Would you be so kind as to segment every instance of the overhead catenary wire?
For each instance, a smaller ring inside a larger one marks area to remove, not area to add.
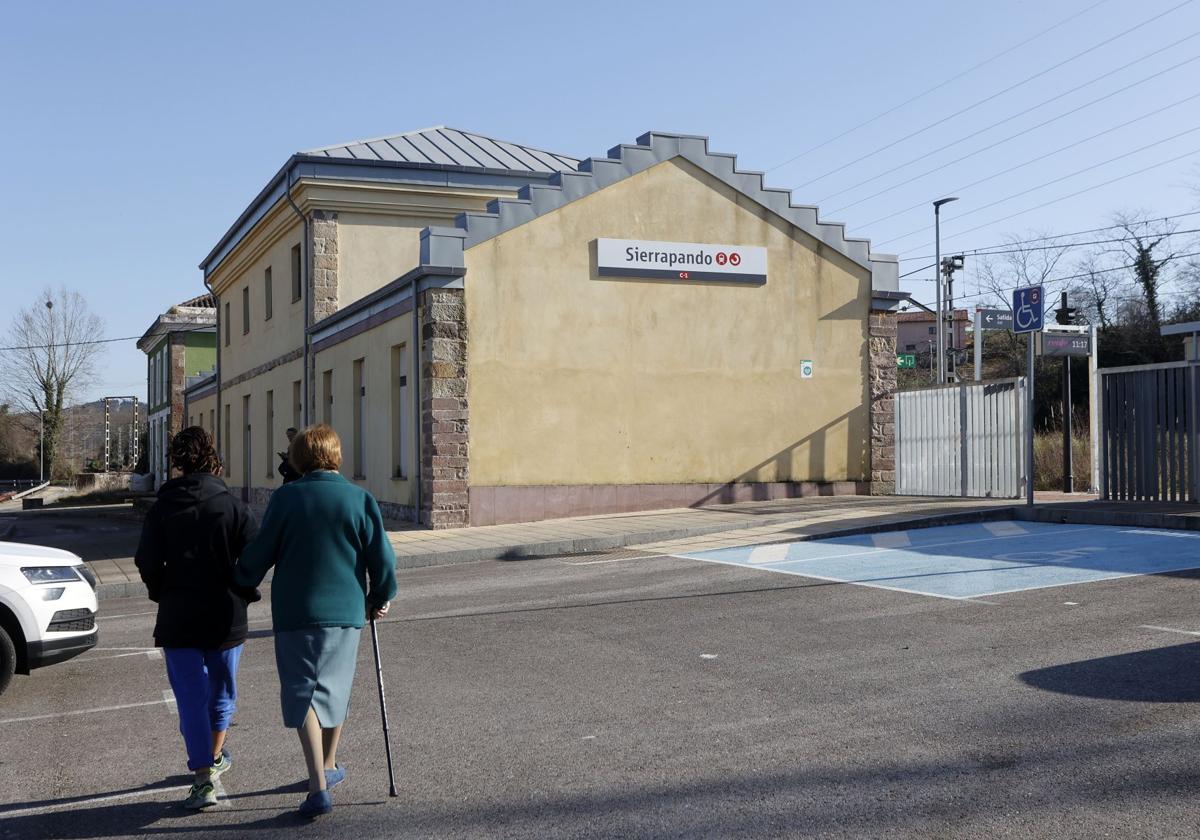
[[[1057,234],[1052,234],[1021,240],[1016,240],[968,249],[958,249],[955,253],[964,254],[975,254],[984,255],[994,249],[1009,248],[1030,243],[1041,242],[1124,228],[1127,224],[1134,227],[1167,222],[1176,219],[1200,215],[1200,210],[1196,210],[1163,216],[1118,223],[1106,226]],[[929,259],[933,258],[932,254],[900,258],[902,262]]]
[[[1065,276],[1049,278],[1040,281],[1039,285],[1045,285],[1056,284],[1090,277],[1100,274],[1131,270],[1137,267],[1135,263],[1130,263],[1112,267],[1087,271]],[[1003,293],[1009,293],[1027,284],[1021,284],[1010,287],[1005,286],[997,289],[989,289],[974,293],[970,293],[956,296],[955,301],[991,297],[1003,297]],[[1172,259],[1177,260],[1200,256],[1200,251],[1172,255]],[[1172,296],[1186,294],[1186,292],[1176,292],[1162,291],[1159,296],[1166,295]]]
[[[1010,141],[1114,96],[1187,64],[1200,61],[1200,55],[1196,55],[1165,70],[1063,113],[1036,125],[1015,133],[946,163],[925,171],[850,203],[829,211],[831,215],[859,205],[962,162]],[[963,190],[1077,146],[1164,112],[1200,97],[1200,93],[1196,93],[1136,117],[1040,156],[951,191]],[[865,223],[872,225],[924,206],[925,202],[921,202]],[[822,204],[829,198],[848,192],[873,180],[868,180],[821,200],[817,204]],[[880,174],[877,178],[908,165],[906,164]],[[931,152],[914,161],[936,153]],[[947,148],[954,144],[949,144],[936,151]],[[1200,37],[1198,32],[1191,37]]]
[[[1100,0],[1092,4],[1029,37],[1024,40],[993,55],[986,59],[876,115],[855,125],[841,133],[803,151],[767,170],[768,172],[784,167],[849,135],[935,92],[981,68],[1073,21],[1109,1]]]
[[[46,344],[23,345],[0,347],[0,352],[13,351],[22,351],[57,348],[64,347],[83,346],[140,340],[143,335],[95,339],[72,342],[61,342]],[[190,332],[194,331],[201,332],[214,329],[213,325],[191,327],[184,329],[172,330],[172,332]]]
[[[1182,154],[1085,188],[1069,194],[981,224],[971,228],[944,236],[943,240],[951,239],[1025,214],[1086,193],[1193,156],[1200,155],[1200,149],[1194,149]],[[1069,176],[1064,176],[993,202],[984,207],[990,207],[996,205],[1089,170],[1150,147],[1146,146],[1105,162],[1079,170]],[[925,231],[928,225],[904,234],[875,244],[882,245],[901,240]],[[1200,129],[1198,127],[1184,132],[1180,136]],[[1164,140],[1149,145],[1160,145]],[[968,211],[967,215],[977,211]]]
[[[944,238],[951,239],[1011,219],[1078,196],[1112,184],[1179,161],[1185,158],[1200,155],[1200,147],[1172,158],[1114,178],[1109,180],[1075,192],[1005,216],[950,235]]]
[[[965,256],[969,255],[986,256],[1036,252],[1046,250],[1066,250],[1100,244],[1108,244],[1128,241],[1128,237],[1113,238],[1087,241],[1083,242],[1071,242],[1058,245],[986,251],[963,251],[955,253]],[[1161,236],[1166,237],[1200,233],[1200,227],[1190,229],[1165,232]],[[900,280],[934,267],[932,263],[899,275]],[[908,282],[935,282],[937,278],[914,278]]]
[[[981,98],[951,114],[941,118],[853,160],[797,185],[797,189],[810,185],[864,161],[949,121],[957,118],[997,98],[1048,74],[1152,23],[1193,2],[1192,0],[1183,1],[1147,19],[1019,81],[997,92]]]

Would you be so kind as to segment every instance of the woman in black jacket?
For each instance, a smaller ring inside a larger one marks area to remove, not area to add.
[[[258,526],[247,507],[231,495],[220,477],[222,468],[209,433],[199,427],[185,428],[170,443],[170,464],[183,475],[164,483],[145,521],[135,561],[151,600],[159,604],[154,633],[155,645],[162,648],[188,755],[188,766],[196,778],[183,806],[195,810],[217,804],[214,780],[231,767],[230,754],[224,747],[226,732],[235,709],[237,668],[247,634],[247,602],[259,599],[256,590],[232,589],[232,570],[246,545],[254,538]]]

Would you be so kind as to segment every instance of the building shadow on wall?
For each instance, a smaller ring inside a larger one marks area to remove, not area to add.
[[[731,481],[721,485],[690,506],[699,508],[709,505],[751,501],[766,501],[782,497],[772,495],[771,484],[812,484],[813,495],[835,496],[835,488],[829,480],[781,481],[763,481],[761,475],[764,470],[773,469],[775,475],[794,475],[798,470],[798,453],[807,446],[807,475],[820,476],[825,474],[827,441],[830,431],[843,424],[851,423],[852,412],[846,412],[818,428],[811,433],[760,462],[746,469]],[[859,441],[860,445],[855,453],[856,442],[851,434],[847,434],[846,461],[848,465],[857,462],[866,465],[869,452],[866,439]],[[838,480],[854,483],[867,479],[846,478]],[[738,485],[754,485],[747,488]],[[869,434],[869,423],[865,431]]]
[[[1052,692],[1087,698],[1136,702],[1169,703],[1200,702],[1200,641],[1167,647],[1103,657],[1058,665],[1022,673],[1019,678],[1030,686]]]

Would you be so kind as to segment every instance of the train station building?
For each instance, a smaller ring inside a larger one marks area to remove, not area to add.
[[[712,152],[704,137],[654,132],[585,160],[441,126],[296,154],[287,161],[200,264],[218,319],[216,373],[188,390],[186,414],[214,427],[231,485],[260,505],[280,483],[277,468],[286,427],[329,421],[344,440],[344,474],[377,497],[386,518],[450,527],[818,494],[889,492],[893,478],[892,401],[895,379],[895,310],[901,300],[895,256],[880,255],[808,206],[791,204],[789,190],[765,188],[761,173],[740,171],[733,156]]]

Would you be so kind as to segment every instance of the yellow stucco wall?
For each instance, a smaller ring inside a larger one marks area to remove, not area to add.
[[[470,481],[473,486],[564,484],[626,484],[746,481],[859,480],[868,477],[867,325],[871,294],[869,273],[688,162],[666,162],[467,250],[466,296],[469,329]],[[597,237],[764,246],[768,248],[768,282],[761,287],[595,277],[593,242]],[[801,379],[801,360],[814,361],[814,378]]]
[[[199,399],[189,400],[185,414],[185,422],[189,425],[198,425],[215,435],[215,418],[216,398],[213,394]]]
[[[220,295],[218,317],[224,322],[226,302],[230,305],[230,344],[225,346],[225,326],[222,322],[218,343],[221,349],[222,378],[226,381],[248,370],[292,351],[303,344],[304,324],[304,300],[291,301],[291,248],[301,243],[302,227],[297,222],[253,260],[248,263],[230,279],[225,279]],[[272,270],[272,288],[273,306],[271,319],[265,319],[265,270],[269,265]],[[249,287],[250,320],[249,333],[243,334],[243,288]]]
[[[411,311],[316,354],[316,422],[324,422],[328,395],[325,382],[332,381],[333,402],[329,407],[331,424],[341,437],[343,458],[342,475],[370,491],[379,501],[403,505],[415,504],[415,470],[413,466],[416,455],[414,407],[416,362],[412,347],[412,315]],[[404,409],[408,472],[404,479],[395,476],[398,459],[394,440],[398,433],[398,371],[393,366],[393,348],[403,345],[407,350],[408,402]],[[354,362],[363,359],[362,377],[366,390],[365,431],[362,472],[355,475],[354,450],[357,432],[354,409]]]
[[[282,483],[277,471],[279,459],[276,453],[287,448],[286,429],[295,423],[296,412],[293,402],[295,383],[301,381],[303,368],[302,361],[296,360],[276,367],[247,381],[225,388],[221,391],[222,413],[228,407],[230,436],[226,439],[221,428],[221,446],[223,462],[226,466],[226,482],[232,486],[277,487]],[[247,465],[245,447],[245,427],[247,422],[244,399],[248,394],[250,398],[250,460]],[[225,422],[223,417],[219,422],[223,427]]]
[[[419,264],[420,230],[436,221],[375,214],[341,212],[338,216],[338,246],[339,250],[338,283],[339,308],[348,305],[397,278],[402,271],[400,267],[411,267]]]

